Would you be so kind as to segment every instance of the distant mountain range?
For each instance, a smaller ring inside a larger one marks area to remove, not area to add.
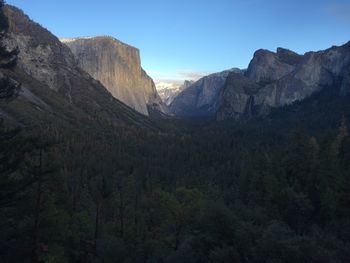
[[[265,115],[269,113],[271,109],[293,104],[298,101],[304,100],[313,94],[327,88],[335,90],[340,96],[345,95],[350,92],[350,41],[346,44],[338,47],[335,46],[323,51],[313,52],[309,52],[303,55],[297,54],[289,50],[278,48],[276,53],[265,50],[259,50],[255,52],[254,57],[250,63],[248,69],[244,75],[233,73],[230,74],[220,94],[217,115],[217,120],[236,119],[257,115]]]
[[[171,104],[174,99],[179,93],[185,89],[187,89],[190,85],[194,83],[194,81],[191,81],[185,80],[183,84],[181,84],[177,82],[168,82],[164,81],[158,82],[156,84],[156,88],[160,97],[161,97],[164,103],[168,106]]]
[[[308,52],[303,55],[279,47],[276,52],[261,49],[255,52],[254,56],[247,70],[234,69],[206,76],[194,83],[178,95],[169,106],[172,113],[180,117],[214,117],[218,120],[235,119],[245,118],[258,115],[267,115],[271,109],[293,104],[295,102],[300,101],[325,88],[337,89],[340,96],[348,93],[350,89],[350,42],[340,47],[335,46],[323,51],[313,52]]]
[[[14,70],[1,70],[1,77],[8,77],[21,84],[20,101],[40,115],[65,116],[69,112],[73,115],[82,115],[85,120],[99,118],[108,123],[133,123],[149,125],[149,119],[144,117],[156,113],[174,115],[180,117],[214,117],[218,120],[238,119],[267,114],[274,108],[290,105],[326,88],[337,89],[340,96],[350,93],[350,42],[340,47],[332,47],[323,51],[311,52],[301,55],[286,49],[278,48],[276,52],[261,49],[256,51],[247,71],[235,68],[206,76],[195,82],[185,81],[182,85],[174,83],[160,82],[155,85],[153,81],[142,68],[139,50],[120,41],[108,36],[59,39],[43,27],[29,19],[24,13],[15,7],[7,6],[5,12],[9,19],[10,29],[3,43],[10,49],[19,48],[18,64]],[[18,120],[16,109],[6,106],[1,106],[1,115]],[[27,112],[30,118],[38,119]]]

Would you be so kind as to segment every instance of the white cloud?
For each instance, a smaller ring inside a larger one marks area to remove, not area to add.
[[[199,79],[212,73],[214,72],[206,71],[200,71],[184,70],[180,70],[179,72],[178,70],[178,75],[182,76],[184,79],[185,80],[193,80],[195,81]]]

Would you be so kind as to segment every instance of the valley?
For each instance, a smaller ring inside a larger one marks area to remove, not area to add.
[[[350,117],[350,42],[321,51],[298,54],[280,47],[275,51],[257,50],[247,69],[232,68],[181,84],[165,83],[155,83],[142,67],[139,49],[108,36],[67,38],[59,38],[30,18],[19,8],[0,3],[0,262],[126,262],[202,262],[326,262],[350,262],[350,139],[348,130]]]

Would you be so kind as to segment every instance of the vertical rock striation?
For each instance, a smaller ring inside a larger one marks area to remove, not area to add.
[[[24,103],[39,115],[30,115],[34,122],[39,121],[42,116],[46,122],[55,122],[59,120],[66,123],[73,123],[82,122],[87,123],[96,122],[111,125],[149,125],[150,120],[129,107],[112,96],[107,89],[78,66],[77,60],[69,48],[50,32],[37,23],[33,21],[18,8],[8,5],[3,9],[9,21],[9,28],[3,43],[9,50],[18,49],[17,65],[12,70],[4,70],[0,73],[10,77],[22,85],[22,89],[17,103]],[[21,108],[12,109],[22,116]],[[150,86],[152,81],[148,81]]]
[[[123,43],[116,39],[106,36],[91,37],[68,39],[61,39],[71,50],[77,59],[79,66],[97,80],[98,80],[110,91],[113,96],[144,115],[149,115],[149,107],[156,109],[162,112],[166,111],[165,107],[157,93],[154,82],[141,67],[140,53],[138,49]]]

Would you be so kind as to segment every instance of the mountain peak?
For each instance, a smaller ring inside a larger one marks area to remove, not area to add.
[[[137,50],[139,49],[135,47],[125,43],[114,37],[109,35],[99,35],[97,36],[85,36],[70,38],[66,38],[64,37],[60,38],[60,41],[65,44],[68,44],[81,41],[83,42],[86,41],[96,41],[94,42],[103,41],[111,41],[111,42],[120,44]]]
[[[278,54],[271,51],[263,49],[258,49],[254,54],[253,58],[249,64],[248,68],[245,74],[247,77],[257,82],[267,83],[276,80],[289,73],[294,69],[287,60],[292,60],[288,57],[295,57],[286,50],[284,49],[278,49]],[[292,61],[294,63],[296,59]]]
[[[126,44],[110,36],[97,36],[93,37],[80,37],[68,39],[64,38],[60,40],[67,45],[75,56],[81,68],[90,74],[94,78],[102,83],[112,94],[116,98],[120,100],[132,108],[145,115],[149,114],[148,107],[157,107],[160,111],[164,112],[165,108],[157,92],[153,81],[144,71],[141,66],[141,61],[139,49]]]
[[[7,5],[3,10],[8,19],[9,25],[8,33],[4,37],[4,43],[7,49],[12,50],[18,49],[17,63],[14,70],[2,72],[18,83],[23,84],[17,101],[19,105],[24,105],[33,115],[27,115],[23,120],[23,125],[47,121],[58,124],[69,125],[92,124],[98,119],[100,123],[111,125],[119,125],[148,123],[148,119],[141,115],[113,97],[101,83],[95,80],[78,66],[75,57],[68,47],[60,42],[58,38],[39,24],[33,21],[18,8]],[[21,111],[22,107],[13,107],[14,119],[22,115]],[[40,114],[33,114],[39,110]]]
[[[269,50],[265,49],[259,49],[254,52],[254,57],[258,57],[270,55],[274,55],[275,53]]]
[[[340,94],[348,94],[350,85],[349,71],[350,61],[350,56],[349,43],[342,46],[330,48],[326,50],[314,52],[307,52],[303,56],[287,49],[282,48],[278,48],[276,53],[271,52],[264,50],[257,51],[254,56],[245,75],[245,79],[239,77],[231,74],[224,87],[217,117],[220,120],[228,118],[239,118],[243,116],[250,116],[254,114],[264,114],[269,112],[269,108],[292,104],[297,101],[300,101],[325,88],[332,88]]]
[[[288,49],[283,48],[279,47],[278,49],[277,47],[277,55],[278,57],[281,61],[290,65],[295,65],[299,63],[302,59],[302,55],[300,55],[295,52]]]

